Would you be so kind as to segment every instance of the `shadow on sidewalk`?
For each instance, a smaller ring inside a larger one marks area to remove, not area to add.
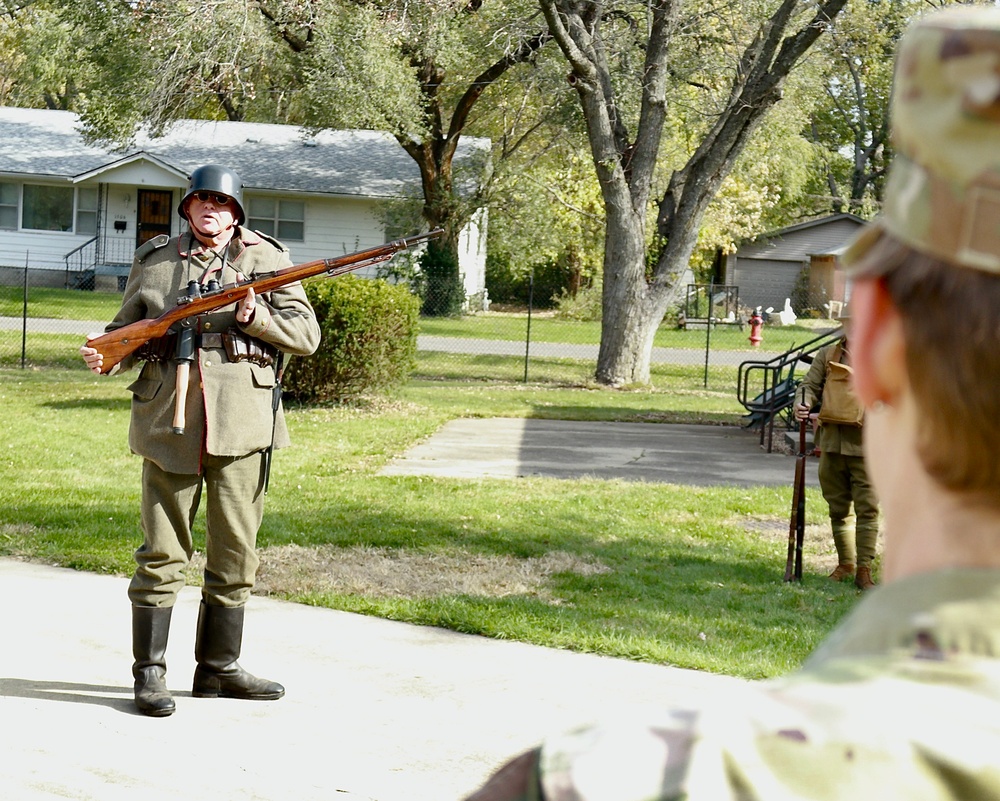
[[[107,707],[118,711],[136,715],[140,714],[134,704],[132,686],[106,686],[54,681],[46,681],[16,678],[0,678],[0,697],[11,697],[88,704]],[[174,696],[189,694],[173,692]]]

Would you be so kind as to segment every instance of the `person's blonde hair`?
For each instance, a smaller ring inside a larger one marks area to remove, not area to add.
[[[881,278],[902,318],[906,339],[908,376],[923,421],[918,437],[918,452],[925,469],[938,482],[952,491],[968,494],[994,507],[1000,507],[1000,275],[957,266],[913,250],[890,236],[883,236],[851,271],[857,277]]]

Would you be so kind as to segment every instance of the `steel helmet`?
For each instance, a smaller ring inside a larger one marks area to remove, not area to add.
[[[243,205],[243,182],[239,175],[232,169],[214,164],[209,164],[197,168],[191,174],[187,191],[182,198],[178,208],[178,213],[181,217],[186,218],[184,207],[188,199],[196,192],[205,191],[225,195],[233,199],[238,211],[237,218],[237,224],[244,224],[246,217]]]

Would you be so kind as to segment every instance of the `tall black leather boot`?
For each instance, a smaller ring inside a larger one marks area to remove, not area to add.
[[[134,662],[133,667],[135,704],[142,714],[155,717],[170,716],[175,710],[175,703],[165,683],[166,665],[165,658],[172,607],[132,606],[132,634]]]
[[[238,663],[241,650],[245,608],[210,605],[202,600],[199,611],[195,652],[197,664],[193,685],[193,696],[198,697],[223,697],[256,700],[276,700],[284,695],[285,689],[281,684],[256,677],[244,670]]]

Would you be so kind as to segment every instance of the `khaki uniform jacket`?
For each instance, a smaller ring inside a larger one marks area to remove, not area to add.
[[[266,449],[272,443],[272,424],[275,448],[290,444],[281,407],[273,424],[272,401],[276,380],[275,366],[264,366],[247,361],[230,362],[221,343],[199,348],[191,368],[186,404],[185,434],[173,433],[176,363],[172,360],[144,363],[138,378],[128,387],[133,394],[129,444],[132,451],[172,473],[199,474],[203,449],[216,456],[242,456]],[[119,311],[107,331],[141,319],[155,318],[176,305],[178,297],[186,294],[188,281],[205,279],[206,249],[186,233],[173,239],[158,237],[137,249]],[[301,285],[296,283],[258,297],[254,317],[246,326],[235,323],[236,304],[185,321],[200,334],[221,333],[233,327],[290,355],[309,355],[317,349],[321,337],[318,323]],[[222,285],[292,266],[286,248],[276,241],[239,227],[229,247],[225,269],[213,275]],[[139,361],[133,353],[120,365],[124,370]]]
[[[845,456],[863,456],[863,428],[859,426],[840,425],[827,423],[819,426],[815,445],[823,452],[841,454]],[[812,363],[796,393],[798,403],[803,402],[811,408],[822,401],[823,388],[826,380],[828,365],[839,344],[835,343],[818,350]]]
[[[592,726],[546,741],[539,754],[536,783],[526,798],[543,797],[549,801],[733,801],[737,799],[798,800],[906,799],[910,801],[1000,800],[1000,570],[952,569],[907,578],[866,594],[863,600],[795,675],[726,692],[712,706],[673,712],[645,725]]]

